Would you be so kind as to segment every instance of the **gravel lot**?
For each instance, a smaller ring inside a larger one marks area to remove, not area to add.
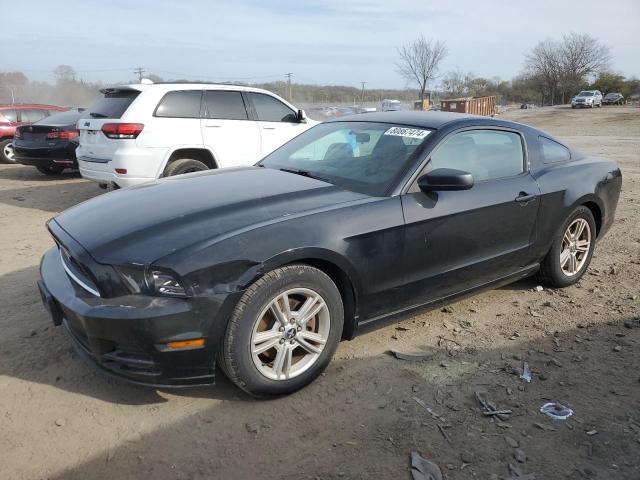
[[[579,284],[563,290],[536,291],[536,280],[524,281],[461,301],[447,308],[411,316],[342,344],[326,374],[305,390],[286,398],[270,401],[251,401],[221,376],[217,387],[173,391],[144,389],[103,377],[77,358],[60,328],[53,328],[43,308],[35,285],[41,254],[52,245],[43,223],[64,209],[104,192],[73,174],[47,178],[31,167],[0,165],[0,332],[0,479],[147,479],[278,478],[290,479],[377,478],[410,479],[409,456],[412,450],[439,464],[446,479],[518,478],[555,479],[640,479],[640,328],[630,328],[640,312],[640,107],[608,107],[590,110],[551,108],[509,112],[503,116],[542,128],[584,151],[615,158],[623,169],[623,188],[615,224],[597,248],[590,270]],[[553,421],[537,411],[546,401],[560,401],[576,412],[568,421]],[[401,361],[386,353],[391,349],[430,351],[431,359],[421,362]],[[511,415],[484,415],[474,392]],[[534,374],[530,384],[518,378],[524,360]],[[415,398],[431,409],[431,415]]]

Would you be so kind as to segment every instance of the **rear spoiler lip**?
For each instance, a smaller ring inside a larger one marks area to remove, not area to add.
[[[98,91],[103,94],[112,93],[119,91],[130,91],[141,92],[151,85],[137,84],[133,84],[131,85],[117,85],[105,87]]]

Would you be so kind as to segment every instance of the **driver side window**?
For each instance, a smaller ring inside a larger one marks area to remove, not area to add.
[[[522,140],[519,134],[512,132],[496,130],[468,130],[453,135],[440,145],[432,155],[428,169],[448,168],[460,170],[471,173],[475,182],[501,178],[518,175],[524,171],[524,153]]]

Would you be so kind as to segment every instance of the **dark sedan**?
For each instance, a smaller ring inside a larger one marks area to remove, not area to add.
[[[65,168],[78,168],[75,152],[78,145],[79,133],[76,126],[77,122],[82,116],[82,111],[77,109],[70,111],[54,114],[30,125],[17,127],[13,143],[13,148],[16,162],[25,165],[34,166],[42,173],[48,175],[60,174]]]
[[[624,97],[622,94],[614,92],[609,92],[611,93],[608,93],[604,96],[602,101],[603,105],[623,105],[624,103]]]
[[[213,171],[168,178],[101,196],[66,211],[47,224],[57,244],[42,258],[39,289],[56,325],[64,325],[78,351],[102,370],[138,383],[153,385],[193,385],[213,383],[216,362],[236,385],[257,397],[287,394],[307,385],[325,369],[341,339],[352,339],[358,331],[398,315],[536,274],[550,287],[565,287],[578,281],[587,269],[597,242],[612,225],[621,185],[621,172],[614,161],[583,155],[549,135],[531,127],[502,120],[451,113],[389,112],[353,116],[317,125],[270,154],[256,166]]]

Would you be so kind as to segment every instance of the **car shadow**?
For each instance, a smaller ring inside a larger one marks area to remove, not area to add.
[[[637,408],[640,384],[630,381],[619,365],[634,365],[635,354],[630,347],[612,356],[609,340],[597,335],[605,330],[608,337],[624,333],[627,342],[640,340],[640,331],[628,332],[618,321],[613,325],[595,324],[583,330],[569,329],[551,336],[520,341],[503,348],[478,348],[472,336],[446,348],[430,344],[420,348],[431,353],[427,361],[407,362],[386,354],[333,360],[326,374],[304,389],[289,396],[268,401],[230,400],[208,408],[194,409],[188,417],[156,428],[119,446],[106,448],[82,463],[49,478],[57,480],[112,478],[160,479],[250,478],[259,479],[409,478],[408,454],[416,450],[446,471],[446,478],[489,478],[493,474],[510,479],[514,464],[524,474],[534,473],[536,478],[569,478],[638,478],[640,465],[628,426],[640,420]],[[538,411],[548,401],[559,401],[576,412],[568,421],[554,421]],[[475,392],[497,408],[511,412],[501,419],[484,414]],[[596,382],[583,372],[611,372],[606,382]],[[526,454],[526,462],[514,462],[515,449],[509,442],[519,445]],[[519,377],[524,361],[534,377],[528,384]],[[575,343],[576,337],[591,338],[591,342]],[[597,439],[584,433],[595,429],[597,425]],[[363,346],[368,342],[367,335],[358,340]]]
[[[76,169],[65,169],[62,173],[54,175],[46,175],[39,172],[36,167],[24,165],[16,165],[0,164],[0,179],[30,181],[44,181],[42,182],[53,181],[63,179],[75,179],[82,178],[78,170]]]
[[[95,183],[82,180],[75,177],[69,176],[69,182],[60,182],[60,178],[56,177],[45,178],[44,180],[38,179],[37,183],[32,182],[24,186],[0,190],[0,203],[11,207],[35,209],[49,212],[58,213],[79,203],[105,193],[105,190],[101,190]],[[63,174],[62,179],[68,178]]]

